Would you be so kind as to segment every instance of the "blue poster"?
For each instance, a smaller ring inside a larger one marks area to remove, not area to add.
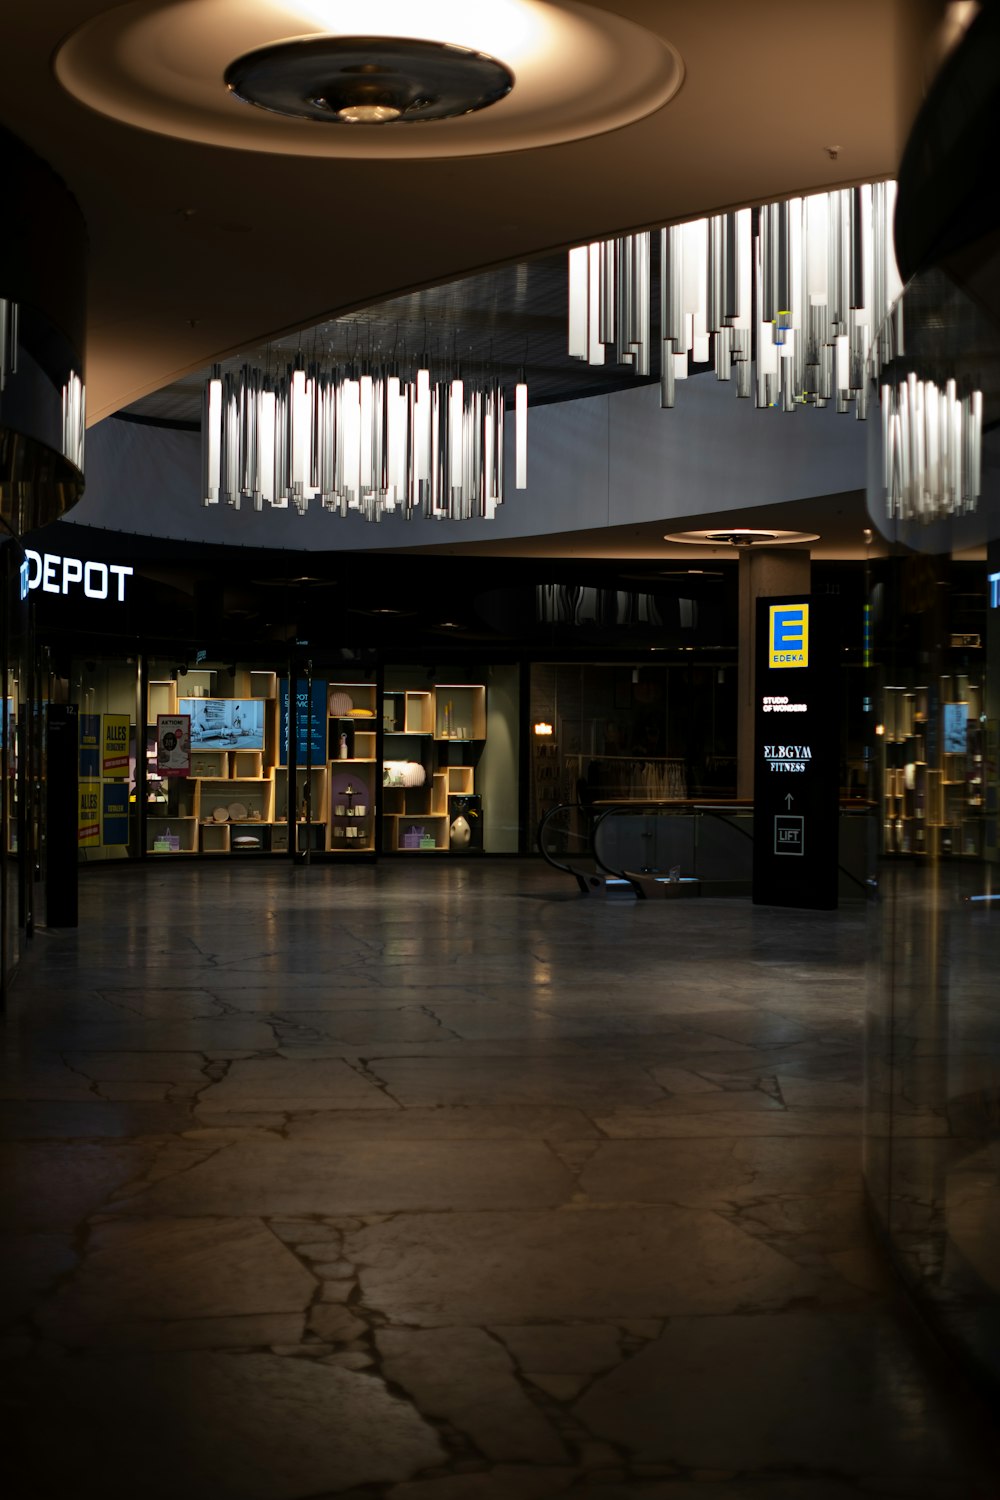
[[[129,794],[127,781],[104,782],[102,790],[102,844],[106,846],[126,845],[129,840],[128,798]]]
[[[101,714],[79,714],[80,765],[79,772],[81,779],[95,779],[100,777]]]
[[[311,756],[309,752],[309,687],[306,679],[299,679],[297,683],[296,716],[296,765],[302,768],[310,759],[312,766],[325,766],[327,761],[327,681],[312,681]],[[280,764],[286,765],[288,758],[288,679],[282,679],[279,684],[279,746]]]

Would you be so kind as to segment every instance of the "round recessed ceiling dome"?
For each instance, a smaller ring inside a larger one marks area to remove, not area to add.
[[[489,107],[507,95],[513,86],[513,74],[500,62],[484,54],[446,44],[407,38],[359,37],[322,37],[286,42],[256,50],[236,60],[226,71],[225,82],[231,91],[246,102],[288,117],[338,125],[410,124],[449,119]]]
[[[678,91],[683,79],[682,61],[670,44],[634,22],[575,0],[493,0],[482,6],[459,0],[365,0],[363,37],[358,35],[358,0],[137,0],[95,16],[65,41],[54,60],[62,87],[91,108],[136,127],[173,137],[244,150],[306,156],[430,158],[498,153],[571,141],[618,128],[659,110]]]
[[[702,530],[694,530],[664,535],[664,540],[673,543],[707,546],[730,546],[745,549],[755,546],[771,546],[809,543],[820,539],[818,534],[799,531],[742,527],[719,527]]]

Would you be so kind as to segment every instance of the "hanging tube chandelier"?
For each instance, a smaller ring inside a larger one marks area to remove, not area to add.
[[[504,388],[497,380],[432,379],[428,368],[419,368],[408,379],[389,369],[332,368],[298,362],[276,377],[246,364],[236,373],[214,368],[204,392],[202,439],[204,505],[225,503],[238,510],[244,500],[255,508],[293,509],[304,515],[312,501],[340,517],[355,513],[374,523],[389,515],[455,520],[493,518],[504,497]],[[515,389],[515,488],[527,487],[527,386],[520,380]]]
[[[859,419],[867,412],[866,360],[874,354],[878,370],[878,334],[901,290],[890,234],[896,183],[884,182],[795,198],[579,247],[569,252],[569,354],[596,366],[612,361],[631,366],[637,376],[648,375],[653,332],[649,269],[652,241],[659,241],[661,406],[674,407],[677,381],[687,378],[693,366],[712,364],[718,380],[730,380],[735,370],[738,397],[754,397],[756,406],[792,411],[798,406],[834,404],[843,413],[853,401]]]
[[[896,384],[882,385],[880,402],[883,430],[883,488],[890,519],[930,521],[975,511],[981,490],[983,396],[979,389],[959,398],[955,379],[946,381],[944,389],[911,373]]]

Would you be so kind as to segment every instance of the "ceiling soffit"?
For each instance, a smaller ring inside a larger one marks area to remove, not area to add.
[[[686,68],[684,84],[666,107],[605,134],[529,150],[449,160],[336,160],[270,155],[169,138],[101,115],[68,94],[56,80],[51,59],[67,36],[111,7],[103,0],[54,0],[43,6],[8,6],[0,23],[0,86],[5,122],[51,163],[77,197],[86,218],[92,246],[88,331],[88,412],[94,421],[226,354],[390,296],[613,232],[697,215],[701,212],[893,174],[922,88],[924,47],[942,7],[930,0],[842,0],[834,7],[804,7],[795,0],[717,0],[695,7],[686,0],[619,0],[594,6],[645,28],[677,50]]]

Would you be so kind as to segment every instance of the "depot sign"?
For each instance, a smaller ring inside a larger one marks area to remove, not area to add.
[[[85,597],[96,600],[125,601],[125,579],[134,574],[131,566],[109,564],[46,553],[42,554],[26,548],[25,559],[20,570],[20,596],[24,600],[30,591],[40,589],[45,593],[65,595],[81,588]]]

